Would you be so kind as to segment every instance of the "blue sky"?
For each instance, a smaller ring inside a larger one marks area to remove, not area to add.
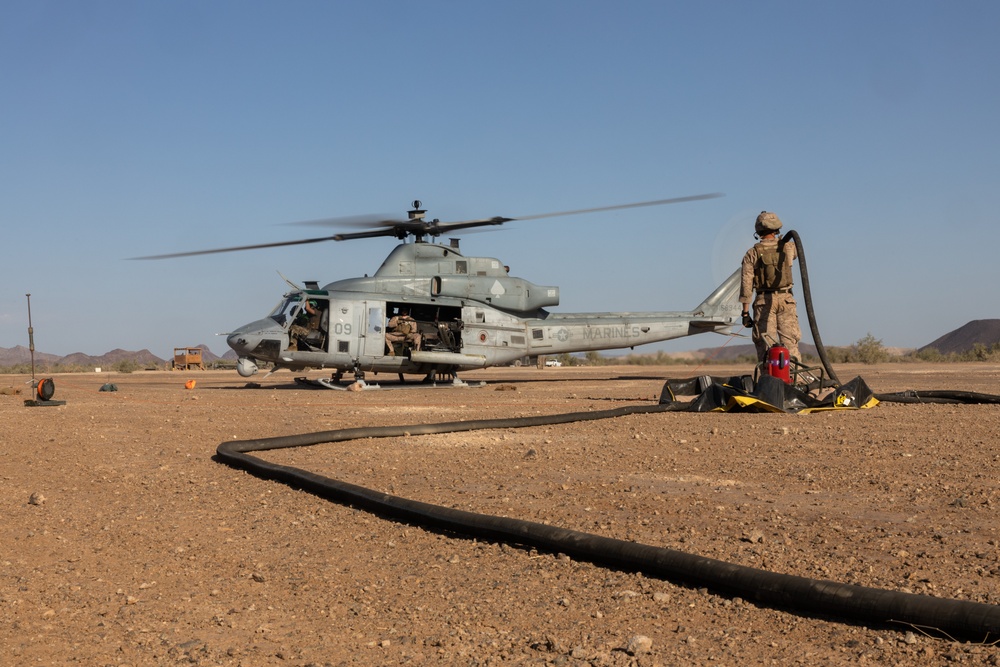
[[[999,4],[992,2],[516,2],[59,2],[12,0],[0,4],[0,213],[5,231],[0,276],[0,348],[27,344],[26,293],[31,292],[36,350],[56,354],[147,348],[165,359],[175,346],[206,343],[219,355],[227,349],[221,333],[268,313],[286,288],[282,279],[327,281],[374,272],[394,243],[378,239],[145,262],[129,257],[317,236],[316,230],[281,223],[371,213],[401,215],[415,198],[443,221],[528,214],[716,192],[724,198],[655,208],[507,224],[497,232],[463,236],[464,253],[498,257],[522,278],[561,288],[560,312],[692,309],[736,265],[752,239],[752,222],[759,210],[773,210],[803,238],[821,333],[826,344],[847,345],[871,333],[889,346],[918,347],[974,319],[999,318],[997,184],[1000,180]],[[724,343],[718,336],[701,336],[648,349],[690,349]]]

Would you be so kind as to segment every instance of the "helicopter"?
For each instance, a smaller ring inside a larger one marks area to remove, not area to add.
[[[345,373],[353,373],[355,382],[364,385],[365,373],[418,374],[430,381],[447,378],[459,385],[458,372],[516,363],[525,358],[570,353],[626,348],[708,332],[726,333],[739,319],[741,308],[737,300],[740,284],[739,269],[690,311],[555,313],[546,309],[559,305],[560,287],[539,285],[509,274],[509,268],[497,258],[463,255],[457,237],[441,244],[437,238],[455,231],[510,222],[694,201],[722,196],[709,194],[518,217],[496,217],[456,222],[429,221],[420,200],[413,201],[406,219],[364,219],[369,230],[323,237],[140,257],[136,259],[160,259],[290,245],[392,236],[400,240],[372,276],[341,279],[320,287],[316,280],[300,286],[285,278],[291,289],[267,316],[227,332],[227,345],[238,354],[236,369],[241,377],[253,377],[265,363],[277,370],[331,369],[334,383],[339,383]],[[301,224],[328,225],[359,223],[358,219],[333,218]]]

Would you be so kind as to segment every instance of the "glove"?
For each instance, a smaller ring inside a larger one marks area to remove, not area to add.
[[[742,323],[745,328],[749,329],[753,329],[754,322],[750,314],[745,312],[742,316]]]

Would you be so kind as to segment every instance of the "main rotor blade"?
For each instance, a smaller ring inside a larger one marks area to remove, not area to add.
[[[405,237],[409,233],[398,232],[395,226],[366,232],[357,232],[337,234],[330,238],[336,241],[352,240],[356,239],[381,237],[385,236],[400,237]]]
[[[654,206],[715,198],[724,196],[721,192],[634,203],[547,213],[515,217],[503,217],[499,216],[483,219],[454,222],[444,222],[424,223],[424,227],[418,231],[412,232],[437,236],[454,230],[493,225],[501,225],[506,222],[532,220],[563,216]],[[368,234],[340,234],[335,237],[337,241],[385,235],[395,235],[394,230],[386,230],[386,233]],[[396,225],[395,230],[404,229],[403,225]]]
[[[562,216],[635,208],[703,200],[715,198],[724,197],[724,193],[710,193],[704,194],[643,202],[583,209],[556,212],[509,218],[505,220],[530,220]]]
[[[389,227],[407,222],[407,220],[383,214],[367,214],[361,215],[338,217],[333,217],[311,220],[282,223],[283,225],[300,226],[339,227]]]
[[[502,224],[512,221],[522,221],[662,205],[710,199],[725,196],[721,193],[704,194],[609,206],[553,212],[516,217],[497,217],[454,222],[427,221],[423,219],[397,220],[378,215],[370,215],[320,219],[287,224],[314,226],[359,226],[377,228],[370,231],[336,234],[331,236],[203,250],[163,254],[130,258],[142,260],[174,258],[316,243],[333,240],[337,241],[388,236],[404,239],[408,236],[438,236],[455,230]]]
[[[248,245],[204,250],[173,253],[129,258],[130,259],[140,260],[163,259],[202,255],[258,249],[315,243],[333,240],[335,237],[329,236],[316,238]]]

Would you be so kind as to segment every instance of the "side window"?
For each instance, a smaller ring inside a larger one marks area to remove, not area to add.
[[[384,320],[382,307],[370,307],[368,314],[368,334],[382,334],[384,327]]]

